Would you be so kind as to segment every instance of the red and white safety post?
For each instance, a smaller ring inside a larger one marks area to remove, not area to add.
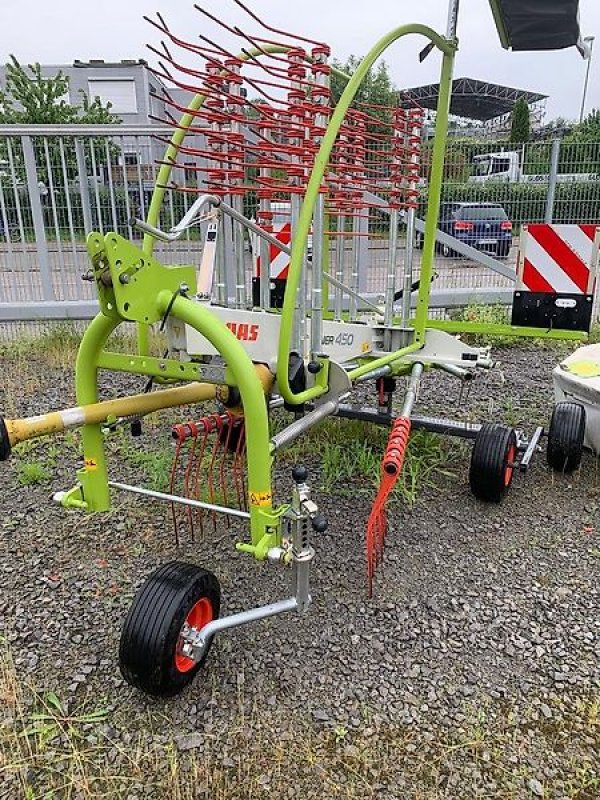
[[[516,285],[513,302],[512,324],[533,327],[588,331],[591,323],[600,246],[600,226],[592,224],[557,224],[541,223],[522,226]]]

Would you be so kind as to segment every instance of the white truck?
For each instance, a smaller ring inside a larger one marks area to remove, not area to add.
[[[483,184],[492,182],[515,183],[544,184],[549,183],[549,174],[532,174],[524,173],[522,167],[522,153],[515,151],[501,151],[481,154],[473,156],[473,173],[467,180],[471,183]],[[600,182],[600,172],[590,173],[557,173],[557,181],[561,183],[594,182]]]

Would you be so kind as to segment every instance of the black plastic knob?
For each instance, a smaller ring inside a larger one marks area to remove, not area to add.
[[[298,465],[292,468],[292,477],[295,483],[300,484],[305,483],[308,477],[308,471],[303,465]]]
[[[130,427],[131,435],[134,437],[138,437],[142,435],[142,421],[138,419],[132,421]]]
[[[315,375],[320,372],[322,368],[322,364],[317,361],[310,361],[307,365],[307,369],[309,373]]]
[[[322,533],[326,531],[328,527],[328,522],[324,515],[318,513],[312,520],[312,527],[314,531],[318,533]]]

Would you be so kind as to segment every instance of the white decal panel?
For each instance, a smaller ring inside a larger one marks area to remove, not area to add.
[[[279,339],[280,315],[257,311],[250,311],[211,306],[210,310],[225,323],[242,344],[253,361],[269,364],[273,368],[276,364]],[[371,325],[330,321],[324,321],[321,351],[341,364],[369,354],[373,348],[374,332]],[[202,336],[192,328],[186,325],[186,349],[189,356],[208,355],[218,355],[217,350]]]

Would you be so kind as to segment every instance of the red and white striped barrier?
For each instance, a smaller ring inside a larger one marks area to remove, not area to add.
[[[521,237],[517,279],[517,289],[532,292],[570,294],[593,294],[600,241],[600,226],[592,224],[531,224],[523,227]]]
[[[290,260],[290,256],[276,247],[275,245],[269,243],[269,275],[271,279],[283,279],[287,278]],[[291,240],[291,223],[287,222],[279,226],[275,226],[272,235],[283,244],[289,247]],[[261,274],[261,264],[260,249],[257,242],[255,254],[255,275],[259,278]]]

